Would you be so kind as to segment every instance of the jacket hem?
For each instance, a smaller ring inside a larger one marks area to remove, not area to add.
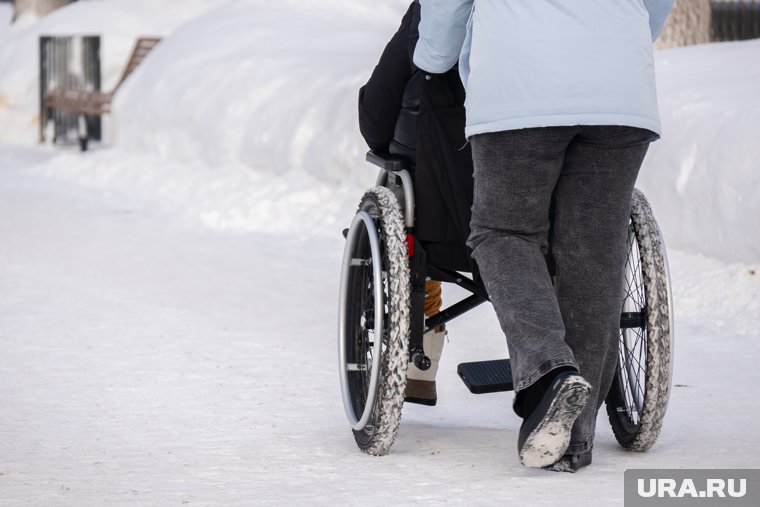
[[[468,124],[465,130],[466,137],[470,139],[473,135],[519,129],[564,126],[593,125],[614,125],[636,127],[653,131],[658,137],[662,134],[659,120],[640,116],[620,114],[600,114],[582,114],[550,115],[512,118],[490,122]]]

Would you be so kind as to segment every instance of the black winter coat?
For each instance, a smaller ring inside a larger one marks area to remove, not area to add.
[[[473,167],[470,147],[464,136],[465,118],[464,102],[465,94],[456,68],[442,75],[427,74],[414,66],[412,59],[417,40],[420,15],[419,3],[415,1],[410,6],[398,30],[387,45],[367,84],[361,88],[359,95],[359,115],[360,131],[371,149],[388,152],[409,159],[414,165],[417,237],[422,241],[431,261],[441,266],[461,270],[470,270],[470,261],[465,242],[469,235],[473,186]]]

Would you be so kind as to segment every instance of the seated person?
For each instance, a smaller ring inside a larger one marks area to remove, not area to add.
[[[413,167],[416,204],[416,235],[430,258],[435,259],[437,265],[451,269],[477,272],[473,265],[465,243],[470,231],[469,224],[473,189],[471,152],[465,137],[464,90],[456,68],[442,75],[429,75],[415,67],[412,60],[417,39],[420,16],[420,4],[416,0],[409,7],[398,30],[387,45],[367,84],[361,88],[359,95],[359,117],[360,131],[371,149],[408,159]],[[432,362],[430,369],[422,371],[410,363],[407,375],[406,401],[435,406],[437,399],[435,379],[446,333],[443,325],[423,336],[423,349]],[[435,315],[441,309],[441,282],[428,280],[425,285],[425,317]]]

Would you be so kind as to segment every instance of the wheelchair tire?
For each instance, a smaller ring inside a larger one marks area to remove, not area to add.
[[[625,297],[621,318],[620,343],[617,368],[606,402],[607,411],[613,432],[619,444],[627,450],[643,452],[651,448],[659,436],[669,399],[672,381],[673,324],[672,301],[666,252],[662,236],[649,204],[643,193],[636,189],[632,197],[625,279]]]
[[[404,220],[398,201],[391,191],[383,187],[377,187],[367,191],[361,200],[358,211],[348,231],[342,266],[339,309],[339,347],[341,387],[345,411],[358,447],[370,455],[383,455],[388,453],[396,437],[404,398],[409,353],[408,348],[410,323],[410,274]]]

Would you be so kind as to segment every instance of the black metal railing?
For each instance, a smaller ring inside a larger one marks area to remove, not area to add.
[[[712,0],[711,40],[718,42],[723,41],[733,41],[760,38],[760,0]]]
[[[57,89],[100,91],[101,87],[100,36],[41,36],[39,45],[40,55],[40,142],[45,141],[47,125],[52,121],[52,141],[61,144],[74,144],[79,142],[79,117],[77,113],[57,110],[43,111],[44,105],[43,99],[48,92]],[[88,138],[101,140],[101,116],[86,115]]]

